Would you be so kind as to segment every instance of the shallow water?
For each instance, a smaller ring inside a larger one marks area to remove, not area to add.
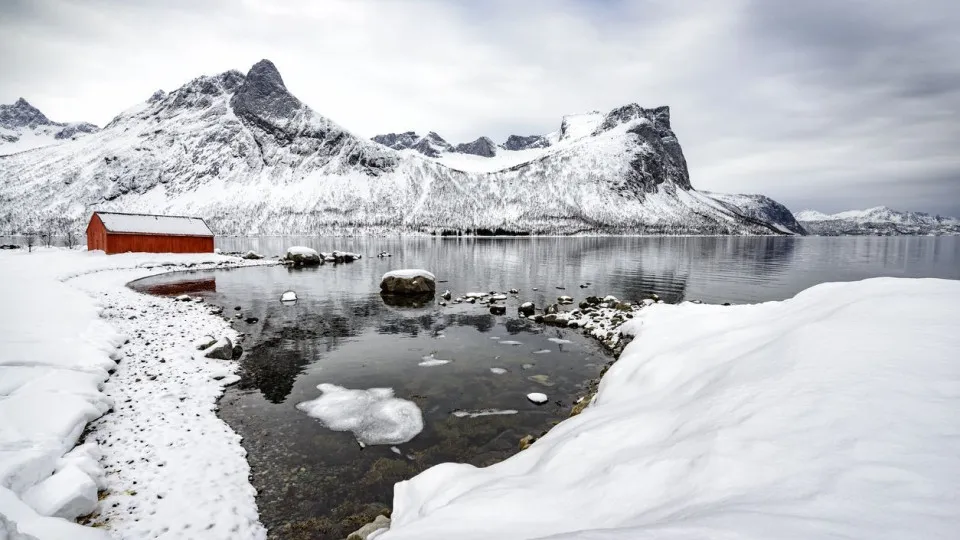
[[[299,270],[276,267],[171,274],[140,280],[133,287],[158,295],[194,294],[225,308],[225,315],[259,318],[253,325],[237,319],[235,328],[247,334],[240,383],[228,390],[220,403],[220,415],[245,439],[262,519],[274,538],[341,538],[390,504],[393,484],[439,462],[458,461],[484,466],[514,454],[521,436],[540,433],[568,415],[573,400],[609,360],[596,344],[575,332],[536,325],[516,316],[516,305],[533,300],[540,307],[559,296],[613,295],[631,301],[657,292],[665,301],[749,302],[784,299],[815,283],[879,276],[942,277],[960,280],[960,238],[793,238],[722,237],[716,238],[555,238],[409,239],[220,238],[220,248],[230,251],[254,249],[270,257],[297,243],[326,251],[338,249],[360,252],[366,257],[354,263]],[[360,448],[349,432],[333,432],[295,408],[298,403],[318,397],[321,382],[356,389],[391,386],[398,397],[414,401],[423,411],[425,429],[408,444]],[[456,297],[470,291],[521,290],[507,300],[507,316],[494,316],[480,304],[405,306],[389,305],[378,294],[379,277],[386,271],[406,267],[430,269]],[[538,407],[525,399],[528,392],[546,392],[551,402]],[[292,306],[278,301],[285,290],[296,290],[300,300]],[[516,414],[470,416],[484,409],[517,410]],[[452,361],[443,365],[419,366],[430,357]],[[379,251],[390,251],[393,257],[375,258]]]

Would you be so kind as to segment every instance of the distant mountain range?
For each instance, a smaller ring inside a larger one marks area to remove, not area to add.
[[[900,211],[881,206],[865,210],[848,211],[830,215],[810,210],[803,211],[796,214],[796,218],[810,234],[829,236],[848,235],[951,235],[960,234],[960,219],[937,216],[919,212]]]
[[[0,105],[0,156],[14,153],[76,139],[83,136],[97,132],[99,128],[95,125],[87,122],[60,123],[49,120],[46,116],[21,97],[12,105]]]
[[[93,209],[203,216],[219,234],[529,233],[534,234],[803,234],[803,229],[785,207],[761,195],[724,195],[701,192],[692,188],[683,152],[671,126],[668,107],[646,109],[632,103],[607,112],[565,116],[558,131],[544,135],[511,136],[500,145],[485,137],[455,146],[435,133],[380,134],[371,141],[354,135],[308,107],[288,91],[275,65],[264,59],[245,74],[235,71],[197,78],[169,93],[161,91],[119,115],[101,130],[84,123],[69,137],[64,124],[47,145],[0,157],[0,231],[21,231],[60,216],[71,218],[80,229]],[[4,109],[4,125],[19,133],[54,124],[23,100]]]

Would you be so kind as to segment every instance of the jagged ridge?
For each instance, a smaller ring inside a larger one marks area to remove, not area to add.
[[[391,232],[497,231],[541,234],[608,233],[677,233],[692,234],[803,233],[790,214],[767,199],[744,197],[725,200],[693,190],[680,146],[671,130],[668,108],[645,109],[632,104],[603,115],[596,113],[567,117],[549,147],[512,152],[497,149],[495,158],[449,152],[452,146],[434,133],[416,139],[441,153],[479,160],[499,159],[501,154],[528,155],[523,161],[486,173],[471,172],[410,152],[402,152],[355,136],[307,107],[289,92],[274,64],[261,60],[245,75],[236,71],[201,77],[168,94],[161,92],[118,116],[99,133],[60,145],[0,158],[0,174],[8,180],[0,189],[0,229],[15,231],[37,226],[54,216],[69,216],[80,228],[94,208],[201,215],[221,234],[373,234]],[[414,139],[412,132],[382,142],[404,148]]]

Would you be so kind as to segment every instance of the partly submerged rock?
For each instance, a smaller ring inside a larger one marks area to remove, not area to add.
[[[255,260],[264,259],[263,255],[259,254],[254,251],[251,250],[242,255],[242,258],[248,260]]]
[[[490,305],[489,309],[491,314],[498,315],[504,315],[506,312],[506,306],[502,305]]]
[[[530,302],[525,302],[518,307],[518,312],[523,315],[527,316],[535,314],[535,307],[534,303]]]
[[[217,359],[230,360],[233,358],[233,342],[227,337],[222,337],[214,344],[207,348],[203,352],[205,357]]]
[[[382,293],[393,295],[422,295],[426,293],[433,294],[436,289],[436,280],[435,275],[425,270],[417,269],[404,269],[389,272],[383,275],[380,286]]]
[[[291,291],[286,291],[281,295],[280,300],[283,303],[294,303],[298,301],[298,297],[295,291],[289,290]]]
[[[322,259],[317,251],[307,247],[301,246],[293,246],[288,249],[283,259],[285,261],[296,266],[314,266],[322,263]]]

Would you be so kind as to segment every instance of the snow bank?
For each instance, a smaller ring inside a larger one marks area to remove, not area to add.
[[[120,447],[86,444],[71,451],[87,424],[120,405],[104,390],[110,371],[116,369],[125,349],[117,349],[128,338],[101,317],[109,302],[104,287],[80,291],[73,280],[80,276],[97,276],[105,279],[113,273],[104,270],[126,270],[123,280],[110,284],[114,289],[127,291],[122,284],[138,277],[174,269],[181,265],[214,267],[238,260],[213,254],[130,254],[107,256],[102,253],[40,248],[32,252],[0,252],[0,297],[5,302],[0,328],[0,519],[0,530],[41,531],[33,534],[40,540],[70,538],[105,538],[106,532],[83,528],[71,522],[42,517],[54,515],[70,520],[97,507],[97,490],[107,486],[99,452],[116,453]],[[202,304],[175,302],[179,309],[206,310]],[[144,316],[146,305],[125,316]],[[252,494],[249,501],[254,514],[252,523],[258,526]],[[209,410],[216,396],[211,396],[204,410]],[[192,349],[189,338],[184,340],[185,347]],[[131,296],[145,297],[127,290]],[[147,439],[154,434],[139,436]]]
[[[367,390],[353,390],[330,384],[322,384],[317,387],[323,393],[320,397],[310,401],[299,403],[297,408],[312,417],[320,420],[328,428],[335,431],[351,431],[360,443],[366,445],[390,445],[408,442],[423,430],[423,420],[421,411],[414,402],[394,397],[393,389],[387,388],[374,388]]]
[[[448,538],[469,539],[783,538],[948,539],[960,529],[960,416],[960,331],[960,281],[882,279],[819,285],[783,302],[726,307],[688,303],[647,307],[622,329],[637,336],[602,380],[596,400],[584,412],[559,424],[530,448],[501,463],[482,469],[463,464],[442,464],[396,486],[391,530],[379,540]]]

